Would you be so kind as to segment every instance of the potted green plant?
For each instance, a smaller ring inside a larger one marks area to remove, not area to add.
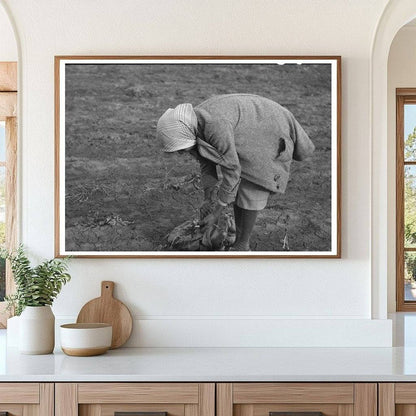
[[[25,252],[23,246],[19,246],[15,251],[1,250],[0,256],[10,261],[16,288],[16,293],[5,297],[9,309],[13,310],[15,315],[20,316],[19,321],[19,352],[27,354],[44,354],[51,353],[54,348],[54,336],[55,318],[51,309],[51,305],[63,287],[71,279],[68,270],[68,258],[47,260],[38,265],[33,267]]]

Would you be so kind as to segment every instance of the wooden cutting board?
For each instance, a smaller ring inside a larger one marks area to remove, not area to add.
[[[115,283],[111,281],[103,281],[101,284],[101,296],[90,301],[83,306],[77,317],[77,323],[107,323],[112,325],[112,339],[111,350],[121,346],[127,341],[131,334],[132,330],[132,317],[127,307],[120,301],[114,298],[113,294]]]

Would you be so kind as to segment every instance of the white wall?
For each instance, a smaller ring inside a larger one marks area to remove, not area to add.
[[[10,20],[5,10],[0,5],[0,61],[18,61],[18,55],[16,41],[11,24]]]
[[[208,2],[182,0],[144,1],[126,0],[122,2],[106,0],[75,1],[45,0],[30,2],[23,0],[0,0],[8,6],[15,21],[22,42],[21,105],[21,167],[22,240],[36,257],[53,257],[54,157],[53,55],[230,54],[301,55],[339,55],[343,56],[342,202],[343,221],[342,232],[343,259],[337,260],[296,260],[292,259],[248,260],[217,260],[73,259],[71,270],[73,279],[55,303],[54,310],[59,318],[72,320],[85,302],[99,293],[99,282],[105,279],[114,280],[118,285],[117,294],[130,308],[138,323],[132,345],[388,345],[391,339],[391,328],[388,321],[371,321],[370,200],[370,89],[369,68],[372,37],[387,0],[317,0],[313,2],[306,0],[261,0],[212,0]]]
[[[396,165],[396,88],[416,87],[416,25],[411,26],[404,26],[396,35],[391,45],[388,63],[388,153],[387,170],[388,168],[388,210],[389,214],[388,235],[388,251],[389,255],[388,260],[388,304],[389,312],[395,312],[396,276],[396,267],[395,254],[396,246],[395,241],[396,239],[395,234],[396,230],[395,223],[396,219],[395,212],[395,197],[396,187],[395,188]]]

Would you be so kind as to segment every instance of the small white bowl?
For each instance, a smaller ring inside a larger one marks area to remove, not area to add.
[[[75,323],[69,324],[61,325],[60,330],[61,348],[65,354],[73,356],[91,356],[103,354],[111,347],[112,335],[112,327],[110,324],[102,323]]]

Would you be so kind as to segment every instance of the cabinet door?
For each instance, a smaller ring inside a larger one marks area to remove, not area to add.
[[[50,383],[0,383],[0,415],[15,416],[54,416],[54,385]]]
[[[380,416],[416,416],[416,383],[379,383],[379,409]]]
[[[373,383],[219,383],[217,387],[217,416],[377,416],[377,385]]]
[[[75,384],[65,383],[58,383],[55,387],[55,416],[122,416],[128,412],[132,416],[136,413],[140,416],[215,416],[215,384],[211,383],[79,383]]]

